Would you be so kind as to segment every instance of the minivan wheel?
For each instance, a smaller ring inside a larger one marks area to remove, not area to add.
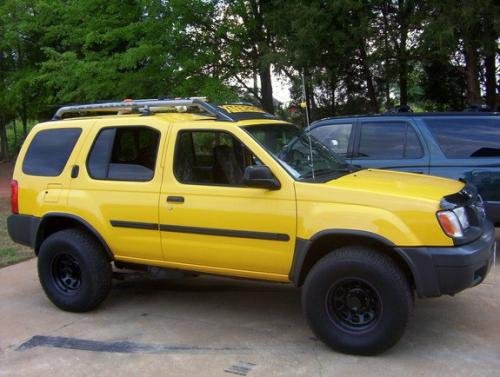
[[[40,282],[48,298],[59,308],[67,311],[78,312],[84,312],[94,309],[105,299],[111,289],[112,270],[110,262],[102,247],[95,239],[84,232],[77,229],[67,229],[52,234],[42,243],[38,256],[38,273]]]
[[[380,353],[393,346],[403,336],[413,305],[413,297],[407,278],[393,261],[387,256],[363,247],[344,247],[328,254],[315,264],[307,276],[302,293],[303,310],[309,324],[316,336],[333,349],[340,352],[363,355],[372,355]]]

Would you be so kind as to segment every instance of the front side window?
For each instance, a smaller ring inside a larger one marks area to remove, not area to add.
[[[316,182],[322,182],[333,179],[350,172],[355,171],[354,167],[345,162],[343,158],[335,154],[313,136],[309,133],[305,133],[293,125],[284,124],[280,125],[257,125],[246,127],[245,130],[271,154],[289,174],[297,180],[304,180]]]
[[[311,135],[313,136],[324,144],[335,153],[339,155],[346,156],[348,149],[349,141],[352,129],[352,124],[346,123],[344,124],[334,124],[322,126],[317,127],[311,130]]]
[[[174,174],[179,182],[189,184],[243,186],[243,176],[246,166],[261,164],[255,156],[237,139],[228,133],[220,131],[200,130],[191,130],[189,131],[183,131],[178,134],[174,160]]]
[[[423,155],[423,150],[417,135],[412,126],[405,122],[369,122],[361,124],[361,128],[358,157],[364,159],[406,159],[421,158]]]
[[[87,167],[90,176],[95,179],[106,180],[133,181],[148,181],[153,178],[157,158],[160,135],[158,131],[148,127],[142,126],[134,126],[132,127],[123,127],[105,128],[98,134],[88,158]]]
[[[493,157],[500,157],[500,117],[482,118],[462,117],[464,118],[440,118],[424,119],[425,124],[439,145],[439,146],[447,158]]]
[[[57,129],[43,130],[37,133],[33,139],[26,153],[23,163],[22,169],[25,174],[39,176],[59,176],[62,172],[81,133],[81,129],[77,128],[67,128],[65,129]]]

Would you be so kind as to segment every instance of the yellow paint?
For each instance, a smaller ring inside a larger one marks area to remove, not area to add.
[[[14,175],[19,182],[20,196],[20,213],[41,217],[49,213],[60,212],[78,216],[95,228],[107,243],[118,260],[225,275],[280,281],[287,281],[293,258],[296,237],[307,239],[324,230],[333,229],[359,230],[377,234],[400,246],[451,246],[453,241],[442,232],[435,216],[441,197],[458,191],[464,186],[460,182],[428,176],[377,170],[365,170],[322,184],[297,182],[256,142],[240,127],[265,124],[280,126],[284,122],[268,119],[246,120],[232,123],[217,121],[208,116],[192,114],[167,113],[149,116],[127,115],[79,118],[39,124],[30,133],[20,152]],[[214,129],[228,131],[241,141],[266,165],[271,169],[281,184],[281,189],[274,191],[253,188],[180,184],[173,175],[173,155],[178,132],[186,129]],[[157,129],[161,137],[154,178],[148,182],[126,182],[94,180],[90,177],[86,168],[86,160],[95,138],[102,126],[132,126],[144,125]],[[60,177],[38,177],[25,175],[22,171],[22,162],[28,146],[37,132],[51,127],[66,128],[80,127],[83,131]],[[146,223],[288,234],[290,238],[288,242],[254,239],[111,227],[111,219]],[[185,197],[185,203],[166,203],[168,195]],[[81,171],[77,179],[70,179],[72,165],[79,165]]]

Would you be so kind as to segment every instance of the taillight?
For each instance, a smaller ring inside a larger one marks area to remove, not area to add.
[[[19,191],[18,182],[15,180],[11,180],[11,211],[14,215],[19,213]]]

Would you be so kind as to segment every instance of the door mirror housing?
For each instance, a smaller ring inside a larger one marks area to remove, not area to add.
[[[277,190],[281,188],[281,184],[276,178],[268,167],[263,165],[255,165],[246,167],[243,178],[243,182],[247,187],[262,188],[272,190]]]

